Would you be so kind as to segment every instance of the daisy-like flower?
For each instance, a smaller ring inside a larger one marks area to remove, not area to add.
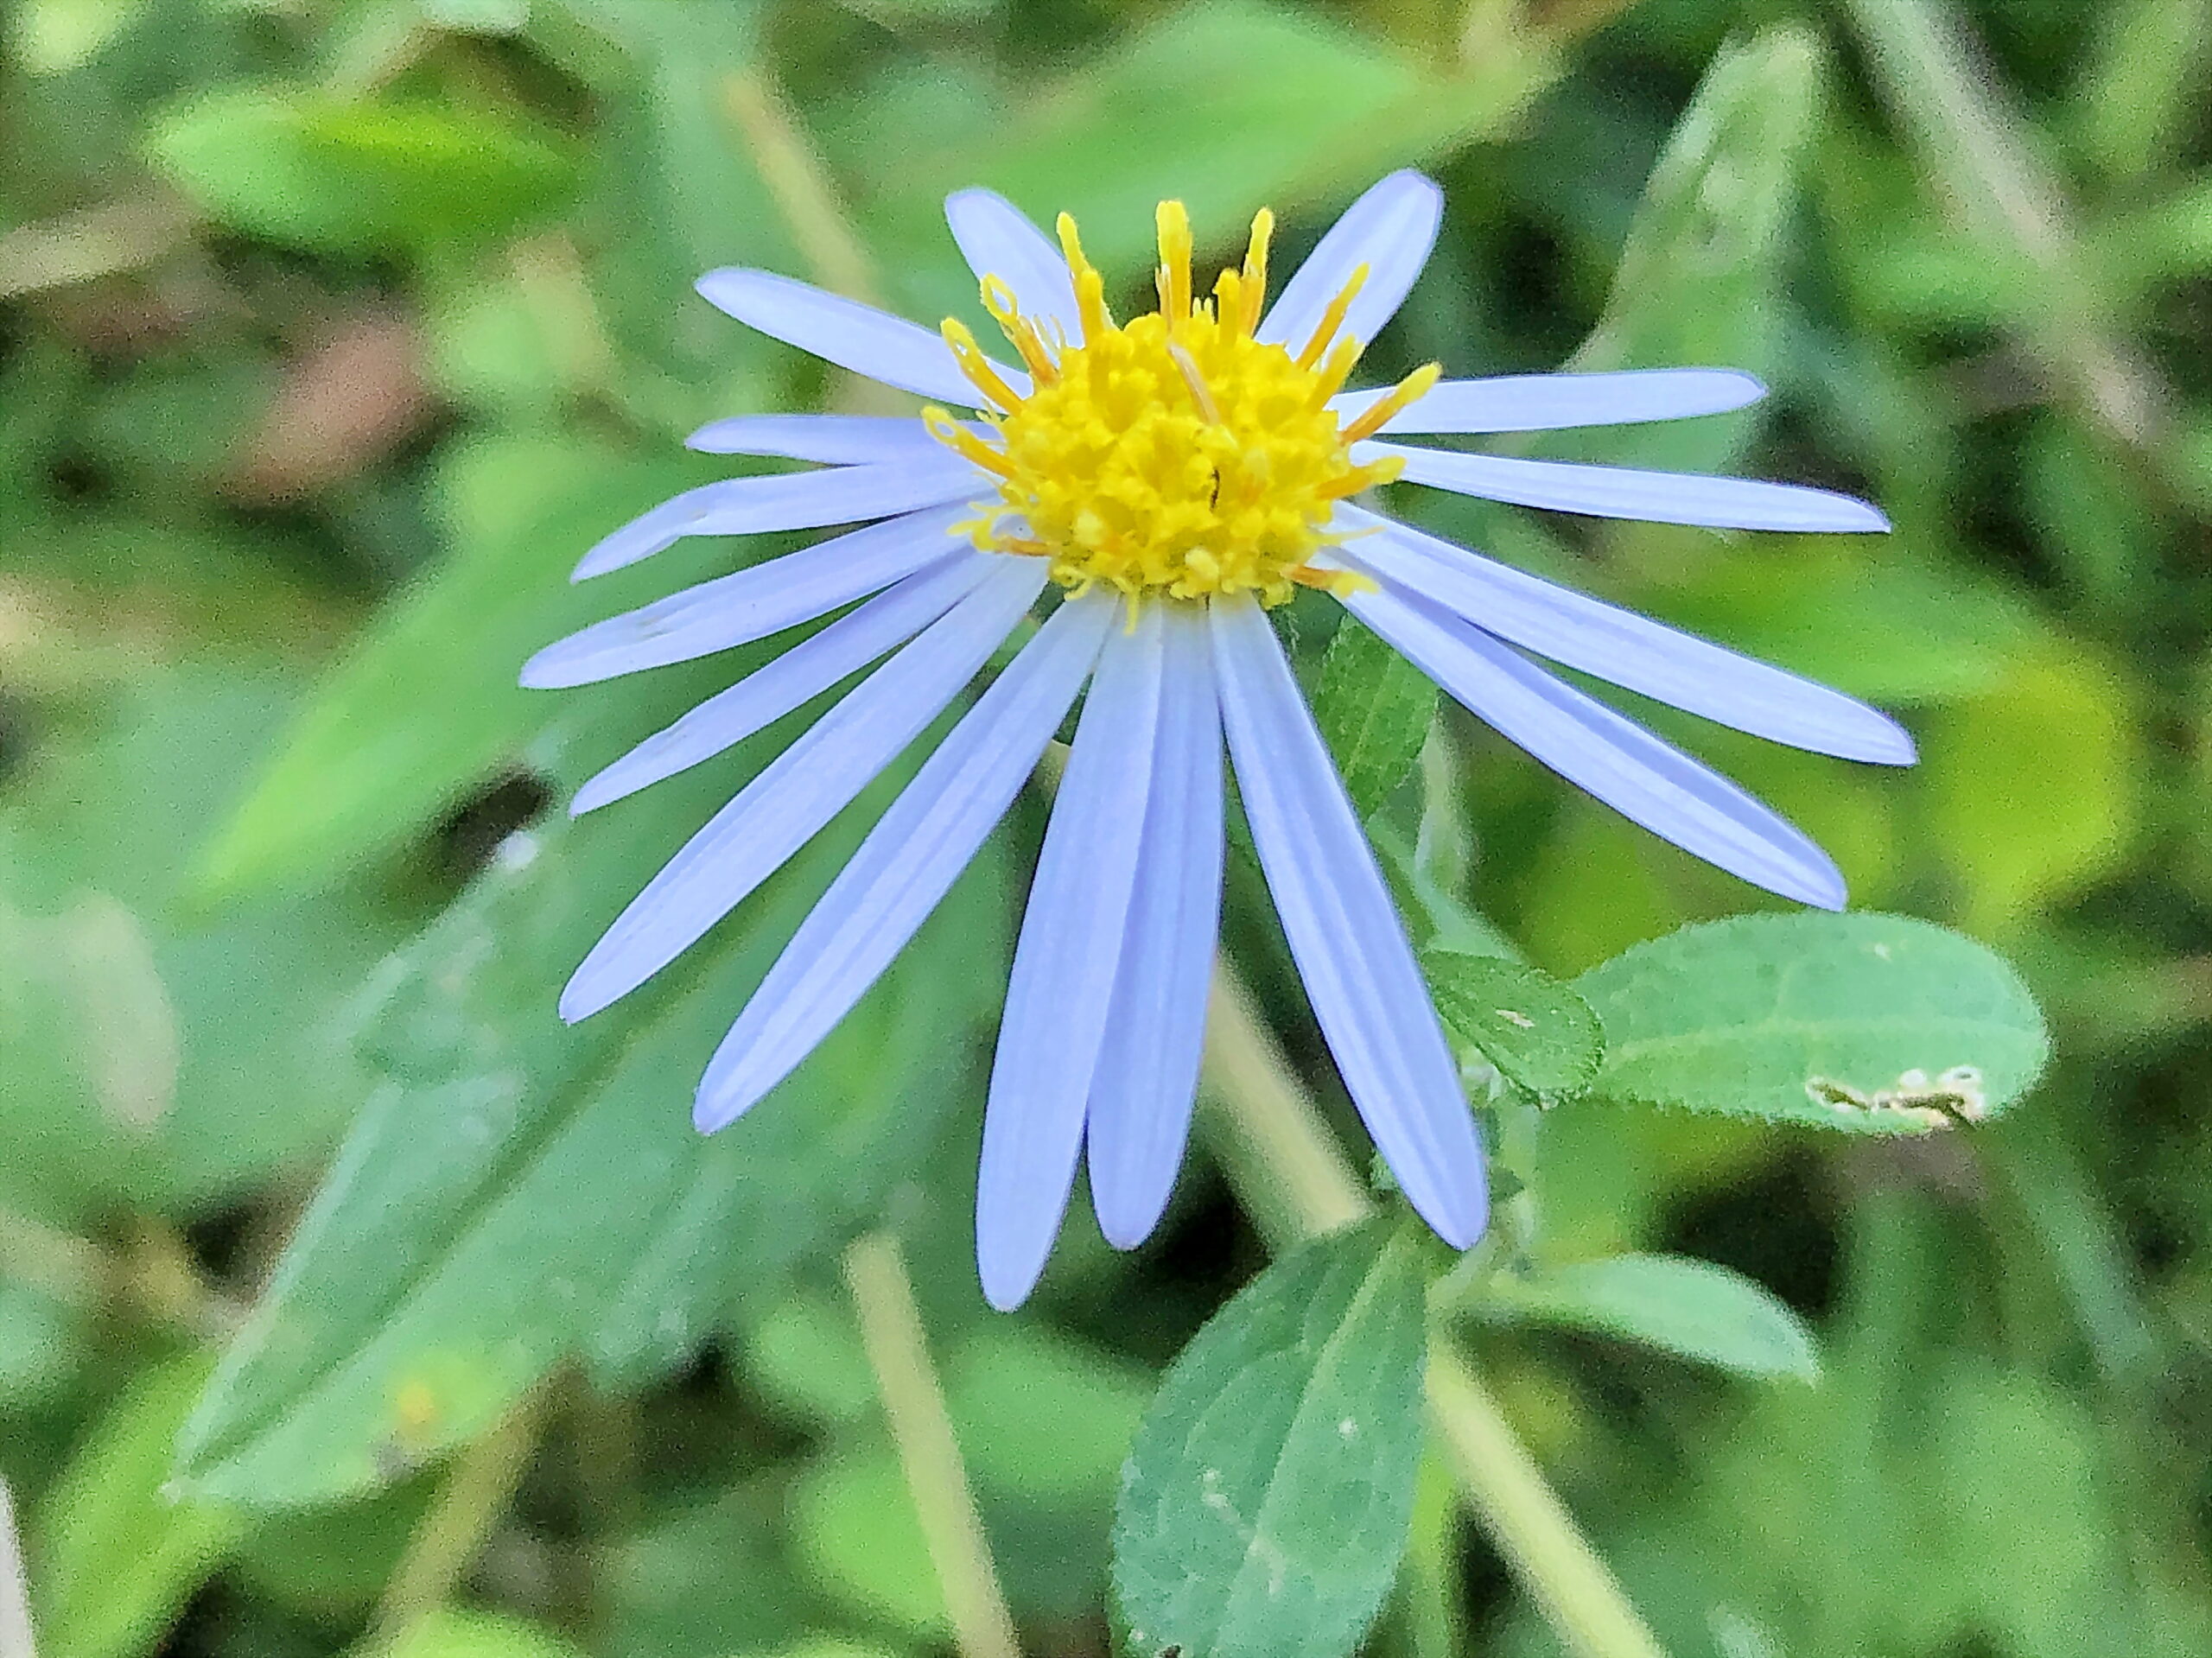
[[[1402,171],[1361,196],[1268,304],[1269,213],[1255,218],[1246,257],[1200,295],[1183,206],[1159,207],[1158,311],[1117,323],[1066,215],[1055,244],[996,194],[963,190],[945,204],[951,231],[1020,367],[993,360],[957,321],[935,332],[765,270],[717,270],[697,284],[710,303],[767,334],[935,403],[917,418],[746,416],[704,427],[692,448],[824,464],[691,489],[607,536],[577,566],[578,580],[644,559],[684,537],[867,524],[591,626],[532,657],[524,683],[569,687],[706,655],[849,609],[588,781],[572,807],[585,812],[706,759],[883,659],[698,832],[612,925],[567,985],[562,1015],[586,1018],[658,973],[782,865],[934,721],[1051,593],[1042,621],[885,812],[741,1011],[699,1083],[695,1120],[712,1132],[747,1111],[823,1039],[897,955],[1007,809],[1088,683],[1018,938],[987,1104],[976,1216],[980,1277],[994,1305],[1018,1305],[1039,1278],[1085,1155],[1098,1224],[1116,1247],[1141,1242],[1165,1210],[1192,1111],[1222,893],[1224,735],[1258,854],[1313,1007],[1351,1096],[1414,1208],[1452,1246],[1471,1245],[1487,1221],[1485,1163],[1452,1058],[1381,873],[1266,613],[1302,585],[1326,590],[1473,713],[1572,782],[1674,843],[1758,886],[1812,905],[1840,906],[1844,883],[1815,843],[1732,784],[1543,669],[1541,657],[1751,734],[1859,761],[1910,763],[1911,741],[1887,716],[1839,693],[1485,558],[1351,504],[1361,491],[1396,479],[1539,509],[1720,528],[1868,532],[1888,525],[1860,500],[1775,483],[1441,451],[1382,441],[1395,433],[1502,433],[1685,417],[1740,408],[1764,392],[1751,376],[1713,368],[1442,380],[1433,365],[1387,389],[1345,391],[1359,353],[1404,300],[1435,240],[1442,196],[1428,178]]]

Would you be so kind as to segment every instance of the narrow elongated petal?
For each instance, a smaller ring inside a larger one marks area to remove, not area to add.
[[[1758,886],[1805,903],[1834,910],[1845,903],[1845,884],[1832,861],[1809,838],[1732,783],[1612,710],[1559,681],[1500,641],[1418,599],[1387,588],[1346,597],[1346,606],[1475,715],[1569,781],[1673,843]]]
[[[695,942],[810,839],[901,752],[965,685],[1026,612],[1046,581],[1044,561],[1006,559],[982,587],[893,657],[766,768],[683,847],[614,922],[573,975],[561,999],[561,1015],[571,1022],[594,1013],[645,981]]]
[[[893,461],[724,480],[684,492],[619,528],[594,546],[573,570],[571,581],[581,581],[654,556],[685,537],[747,534],[868,522],[989,493],[992,485],[969,461],[943,449],[936,455],[920,454]]]
[[[983,581],[996,566],[989,555],[957,553],[914,574],[797,645],[641,743],[582,785],[570,806],[571,815],[582,815],[708,759],[767,727],[934,622]]]
[[[1117,1248],[1132,1248],[1150,1235],[1165,1209],[1184,1153],[1196,1092],[1222,894],[1224,848],[1220,731],[1207,621],[1201,607],[1166,604],[1163,674],[1159,727],[1128,928],[1090,1093],[1086,1133],[1092,1197],[1101,1231]]]
[[[978,391],[960,371],[951,351],[939,334],[879,309],[774,273],[744,268],[725,268],[708,273],[695,284],[702,296],[727,314],[771,336],[869,378],[956,406],[977,407]],[[1000,376],[1018,390],[1027,387],[1027,376],[1001,366]]]
[[[933,508],[862,529],[687,588],[635,610],[602,620],[539,651],[524,665],[521,683],[540,688],[583,684],[711,654],[812,619],[958,551],[967,543],[953,535],[952,525],[966,515],[965,506]]]
[[[1066,340],[1079,340],[1081,333],[1074,289],[1068,267],[1058,246],[1006,198],[984,188],[969,188],[949,195],[944,205],[945,216],[957,245],[978,281],[995,276],[1005,282],[1014,295],[1020,310],[1033,320],[1058,321]]]
[[[1732,370],[1690,368],[1603,372],[1565,372],[1443,381],[1382,427],[1382,433],[1504,433],[1662,421],[1726,412],[1764,397],[1767,389],[1752,375]],[[1347,423],[1390,390],[1381,388],[1340,395],[1330,406]]]
[[[702,453],[782,457],[831,464],[861,464],[935,457],[947,452],[918,417],[823,415],[736,416],[708,423],[686,438],[686,447]]]
[[[1558,662],[1734,728],[1813,752],[1881,764],[1910,765],[1916,756],[1911,737],[1889,716],[1847,696],[1593,598],[1564,588],[1417,530],[1357,509],[1342,509],[1338,521],[1346,527],[1368,530],[1339,550],[1343,559],[1495,635]]]
[[[1831,492],[1765,481],[1441,451],[1388,443],[1362,443],[1353,446],[1353,459],[1363,462],[1394,455],[1404,461],[1404,480],[1461,493],[1535,508],[1599,517],[1718,528],[1809,532],[1879,532],[1891,528],[1886,517],[1865,501]]]
[[[792,938],[721,1044],[701,1083],[693,1115],[701,1130],[711,1133],[735,1120],[782,1079],[833,1027],[886,968],[944,895],[1012,801],[1088,675],[1116,610],[1112,599],[1102,594],[1062,604],[925,765],[879,823]]]
[[[1272,630],[1255,602],[1243,595],[1211,603],[1220,708],[1238,783],[1262,867],[1310,1001],[1353,1101],[1413,1205],[1447,1242],[1464,1249],[1478,1237],[1488,1218],[1484,1161],[1451,1054],[1375,858]]]
[[[1085,1115],[1128,920],[1161,702],[1164,605],[1145,605],[1129,630],[1110,629],[1084,708],[1037,866],[1013,963],[988,1095],[977,1186],[976,1241],[981,1280],[988,1299],[1003,1311],[1025,1299],[1040,1274],[1059,1228],[1084,1137]]]
[[[1342,331],[1363,343],[1370,342],[1397,310],[1424,266],[1435,241],[1442,210],[1442,193],[1431,180],[1414,171],[1396,172],[1378,181],[1346,209],[1283,289],[1256,331],[1260,340],[1284,344],[1295,352],[1314,331],[1330,304],[1363,264],[1369,268],[1366,278],[1346,314]]]

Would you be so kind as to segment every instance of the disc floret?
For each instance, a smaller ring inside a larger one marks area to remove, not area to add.
[[[1103,581],[1134,597],[1251,593],[1270,606],[1287,600],[1297,585],[1336,585],[1343,573],[1314,569],[1310,560],[1338,538],[1327,529],[1337,501],[1397,475],[1395,460],[1355,463],[1350,448],[1434,384],[1436,366],[1424,368],[1347,425],[1328,406],[1357,362],[1363,343],[1343,333],[1344,319],[1367,273],[1359,267],[1299,350],[1258,339],[1273,215],[1256,215],[1243,265],[1222,271],[1209,298],[1192,295],[1191,229],[1183,204],[1167,200],[1157,209],[1159,310],[1117,325],[1105,306],[1102,276],[1085,257],[1071,217],[1061,214],[1057,229],[1076,288],[1081,340],[1048,337],[995,277],[983,281],[982,301],[1030,372],[1026,393],[994,370],[965,326],[948,319],[943,332],[985,407],[986,436],[931,408],[925,416],[935,434],[999,480],[999,495],[968,528],[982,549],[1050,558],[1052,579],[1077,594]]]

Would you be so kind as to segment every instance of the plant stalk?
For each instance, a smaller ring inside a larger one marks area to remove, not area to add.
[[[857,1309],[862,1339],[963,1658],[1020,1658],[1018,1638],[990,1557],[901,1252],[892,1234],[880,1230],[862,1236],[847,1249],[844,1274]]]

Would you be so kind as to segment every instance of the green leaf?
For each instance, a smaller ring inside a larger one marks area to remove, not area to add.
[[[515,1617],[442,1607],[405,1629],[400,1636],[380,1648],[378,1658],[582,1658],[579,1649],[555,1630]]]
[[[1574,984],[1603,1019],[1609,1047],[1594,1092],[1617,1099],[1872,1133],[1908,1133],[1999,1114],[2036,1080],[2049,1054],[2046,1031],[2033,999],[2012,967],[1980,943],[1925,922],[1891,915],[1804,913],[1742,917],[1688,929],[1630,950],[1584,974]]]
[[[1315,715],[1361,818],[1371,817],[1417,763],[1434,713],[1438,694],[1434,683],[1348,612],[1328,645],[1314,702]]]
[[[824,1596],[924,1642],[946,1642],[954,1632],[926,1540],[897,1458],[888,1445],[839,1452],[817,1461],[798,1481],[790,1498],[789,1519],[798,1558]]]
[[[1147,1654],[1179,1647],[1185,1658],[1339,1658],[1355,1648],[1388,1592],[1405,1546],[1422,1443],[1421,1394],[1425,1350],[1425,1293],[1414,1239],[1390,1221],[1378,1220],[1311,1242],[1277,1261],[1213,1318],[1170,1369],[1138,1434],[1117,1503],[1112,1570],[1115,1610],[1133,1648]]]
[[[892,778],[845,816],[706,943],[620,1008],[569,1027],[553,1012],[559,983],[606,923],[666,855],[662,839],[596,818],[512,839],[492,873],[380,980],[365,1044],[390,1080],[360,1120],[276,1272],[269,1297],[226,1357],[188,1433],[185,1467],[196,1489],[267,1506],[316,1501],[369,1488],[484,1430],[558,1360],[578,1354],[603,1378],[634,1377],[674,1363],[726,1320],[741,1294],[766,1293],[868,1218],[963,1096],[976,1024],[996,1002],[1004,943],[997,859],[987,852],[887,976],[788,1082],[729,1131],[704,1140],[690,1126],[690,1096],[715,1043],[849,851]],[[696,807],[734,785],[711,765],[702,778],[663,785],[675,807]],[[756,765],[773,739],[760,739],[735,757]]]
[[[137,664],[93,712],[57,718],[0,803],[0,1201],[71,1226],[120,1202],[173,1213],[322,1151],[366,1096],[370,1081],[329,1028],[363,975],[402,936],[403,915],[345,886],[307,899],[249,906],[196,927],[174,912],[189,854],[250,760],[297,705],[299,677],[288,667],[218,658],[181,665]]]
[[[1484,1317],[1589,1330],[1636,1342],[1747,1376],[1817,1379],[1818,1356],[1811,1333],[1793,1311],[1753,1280],[1713,1263],[1674,1255],[1625,1255],[1525,1275],[1497,1274],[1485,1284],[1475,1306]]]
[[[1424,950],[1420,960],[1438,1012],[1454,1037],[1474,1048],[1512,1083],[1545,1100],[1581,1093],[1594,1081],[1605,1054],[1605,1032],[1594,1011],[1573,989],[1537,969],[1503,958],[1433,948]]]
[[[92,1428],[42,1502],[33,1536],[35,1558],[40,1560],[38,1621],[41,1650],[54,1658],[126,1658],[152,1649],[185,1601],[218,1568],[245,1528],[238,1515],[226,1507],[188,1497],[179,1499],[168,1488],[173,1449],[186,1413],[207,1378],[207,1363],[196,1355],[156,1367],[139,1376]]]
[[[724,1491],[712,1502],[693,1502],[643,1531],[607,1546],[601,1620],[594,1647],[611,1658],[728,1658],[732,1653],[768,1653],[796,1642],[812,1615],[811,1599],[797,1579],[782,1534],[789,1521],[791,1490],[781,1470],[766,1481]]]
[[[426,104],[349,103],[318,94],[251,88],[199,96],[159,119],[147,142],[154,161],[207,212],[232,228],[316,251],[404,250],[463,240],[488,240],[552,209],[572,188],[575,166],[550,140],[483,108],[458,112]]]
[[[1768,372],[1777,362],[1779,278],[1791,245],[1786,232],[1796,200],[1800,165],[1818,125],[1822,50],[1818,35],[1802,24],[1771,28],[1716,56],[1650,175],[1599,324],[1571,362],[1579,371],[1706,365]],[[1576,435],[1575,456],[1699,471],[1728,463],[1755,429],[1758,415],[1747,412]]]
[[[308,696],[251,788],[201,857],[201,891],[209,897],[309,888],[384,854],[458,804],[469,788],[518,760],[530,740],[562,716],[574,697],[520,689],[517,671],[531,651],[582,624],[671,588],[672,570],[663,567],[636,581],[569,585],[567,570],[598,536],[690,481],[678,462],[635,462],[575,439],[509,439],[467,447],[447,464],[442,499],[454,555],[385,610]]]
[[[2129,690],[2106,663],[2080,647],[2054,640],[2014,653],[1989,692],[1933,710],[1925,726],[1920,785],[1927,792],[1931,842],[1961,887],[1966,924],[1999,936],[2013,934],[2037,911],[2085,889],[2125,862],[2143,811],[2141,780],[2152,772]]]
[[[1001,191],[1049,226],[1061,209],[1077,216],[1090,255],[1108,272],[1140,269],[1151,263],[1155,203],[1166,195],[1187,199],[1201,247],[1242,238],[1255,210],[1268,205],[1281,213],[1347,198],[1389,168],[1432,159],[1513,118],[1557,67],[1526,35],[1495,40],[1456,77],[1429,75],[1368,36],[1314,15],[1249,0],[1176,8],[1132,29],[1103,53],[988,128],[980,143],[934,148],[887,131],[849,159],[868,196],[880,204],[890,268],[906,273],[906,296],[925,314],[975,304],[975,284],[948,255],[938,206],[947,190],[982,182]]]
[[[1039,1502],[1086,1503],[1096,1499],[1103,1515],[1151,1393],[1147,1376],[1130,1366],[1039,1326],[995,1319],[980,1326],[949,1352],[944,1366],[948,1407],[977,1486]]]

